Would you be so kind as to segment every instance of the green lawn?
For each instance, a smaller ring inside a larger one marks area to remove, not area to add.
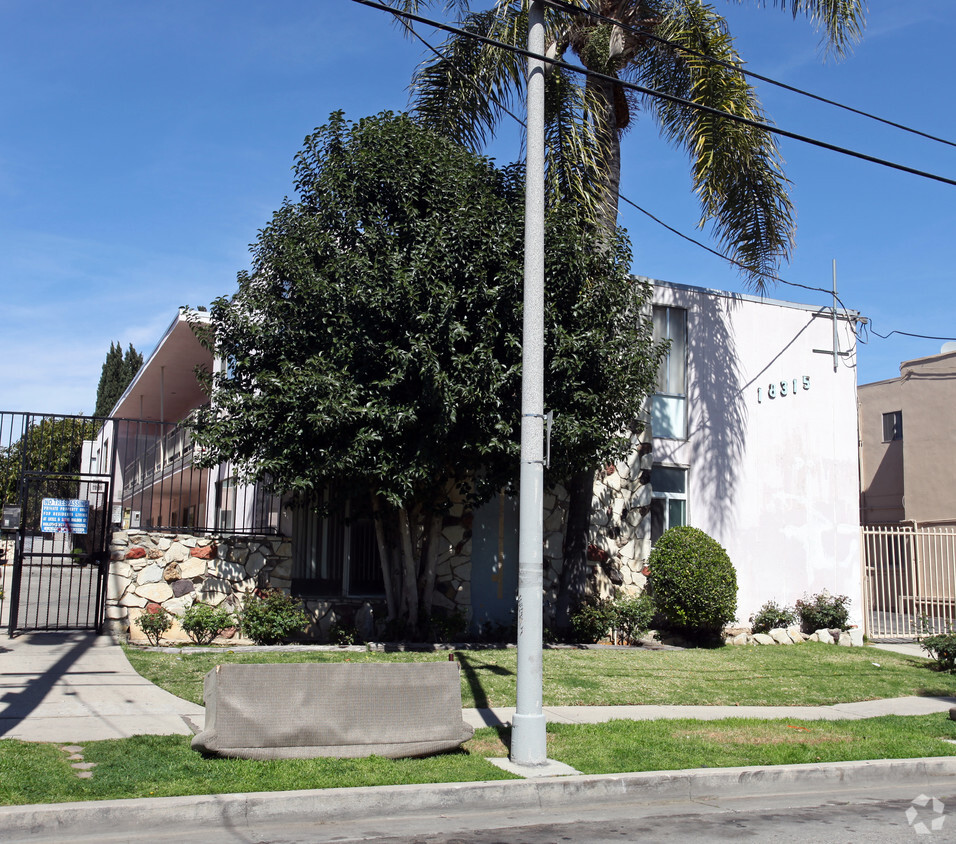
[[[77,779],[64,752],[53,745],[0,740],[0,805],[87,800],[439,782],[460,782],[512,778],[484,758],[507,755],[508,729],[483,728],[459,751],[425,759],[387,760],[376,757],[351,760],[324,759],[259,761],[205,758],[190,749],[188,736],[146,736],[82,744],[84,760],[97,763],[91,779]],[[645,722],[617,721],[595,725],[548,725],[548,756],[589,774],[712,767],[764,765],[952,755],[953,746],[942,739],[956,740],[956,724],[944,714],[908,717],[892,716],[839,722],[732,719],[703,722],[689,719]]]
[[[818,705],[909,695],[956,695],[956,676],[936,671],[930,661],[867,648],[844,648],[810,643],[791,647],[738,647],[684,651],[547,649],[544,654],[545,705],[648,704]],[[0,740],[0,805],[115,798],[501,779],[509,776],[486,761],[486,757],[507,755],[508,729],[484,728],[458,752],[418,760],[334,759],[258,761],[205,758],[190,749],[188,736],[146,736],[83,744],[83,760],[96,763],[91,779],[78,779],[64,752],[54,745]],[[940,714],[914,717],[893,716],[840,722],[733,719],[718,721],[675,720],[548,726],[548,755],[585,773],[599,773],[952,755],[956,738],[956,722]],[[388,661],[447,660],[447,653],[270,652],[264,653],[169,654],[127,649],[132,664],[148,679],[182,697],[201,703],[203,676],[214,664],[225,662]],[[461,668],[464,706],[514,705],[516,652],[511,648],[455,652]]]
[[[956,676],[936,671],[931,661],[869,648],[849,648],[813,643],[787,647],[733,647],[664,651],[639,648],[620,650],[550,649],[544,651],[544,705],[698,704],[707,705],[820,705],[913,695],[956,696]],[[202,704],[202,678],[216,663],[239,662],[446,661],[448,652],[355,653],[339,652],[176,654],[126,649],[132,664],[143,676],[180,697]],[[465,707],[514,706],[515,699],[516,650],[510,649],[455,651],[462,670],[462,699]]]

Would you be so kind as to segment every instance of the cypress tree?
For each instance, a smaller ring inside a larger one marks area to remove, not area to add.
[[[102,417],[108,415],[138,371],[143,362],[143,357],[130,343],[125,358],[120,342],[112,343],[102,368],[101,377],[98,384],[94,416]]]

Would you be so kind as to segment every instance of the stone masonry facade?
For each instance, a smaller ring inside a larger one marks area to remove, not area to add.
[[[135,621],[148,604],[157,603],[176,618],[197,601],[239,610],[248,594],[258,588],[278,588],[288,592],[292,587],[293,550],[288,536],[199,536],[183,533],[157,533],[144,530],[115,531],[110,545],[111,565],[107,594],[106,618],[114,633],[139,638]],[[644,437],[634,436],[632,450],[624,460],[610,464],[595,474],[588,553],[591,570],[588,587],[592,593],[604,597],[617,593],[638,594],[647,582],[644,567],[650,548],[650,446]],[[458,500],[444,518],[437,557],[433,608],[444,615],[459,615],[470,622],[471,613],[472,543],[473,514]],[[379,636],[385,615],[383,600],[339,599],[306,599],[305,604],[313,623],[307,632],[312,638],[325,639],[334,623],[356,628],[366,640]],[[556,608],[564,560],[564,530],[568,509],[568,493],[560,486],[545,492],[543,502],[544,554],[543,565],[545,621],[550,624]],[[170,641],[189,641],[176,623],[164,638]]]
[[[158,604],[174,616],[179,616],[196,601],[238,609],[247,594],[259,587],[269,585],[272,577],[278,584],[291,575],[291,545],[288,539],[280,536],[230,537],[201,537],[178,533],[157,533],[131,530],[114,532],[110,548],[111,563],[107,594],[106,618],[111,629],[115,634],[136,633],[135,621],[150,603]],[[164,638],[172,641],[189,639],[175,624]]]

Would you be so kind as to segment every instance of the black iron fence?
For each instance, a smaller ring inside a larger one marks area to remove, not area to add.
[[[37,524],[43,499],[87,499],[92,512],[106,511],[106,521],[112,529],[146,529],[169,532],[266,534],[280,531],[280,497],[270,493],[261,485],[239,484],[228,462],[209,469],[195,466],[196,448],[192,442],[190,418],[181,423],[10,412],[0,412],[0,501],[10,517],[29,525]],[[24,511],[10,515],[17,507]]]

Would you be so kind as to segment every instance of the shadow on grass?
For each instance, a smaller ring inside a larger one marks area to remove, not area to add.
[[[479,672],[483,671],[501,676],[513,676],[514,672],[497,664],[477,659],[469,654],[456,651],[456,657],[471,689],[476,708],[487,708],[489,704],[487,696],[479,676]]]

